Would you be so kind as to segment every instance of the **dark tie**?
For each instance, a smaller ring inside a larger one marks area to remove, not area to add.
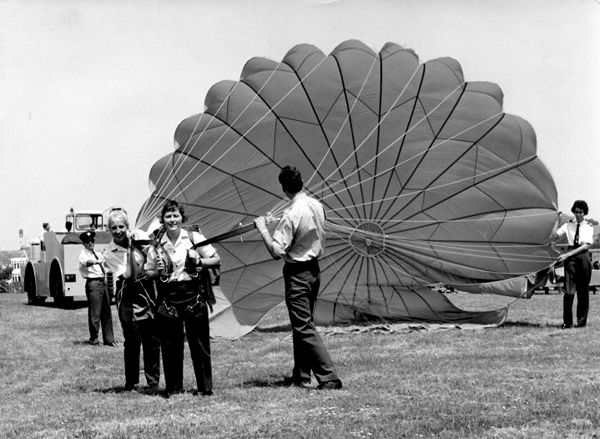
[[[579,245],[579,231],[580,223],[577,223],[576,232],[574,238],[574,245],[577,246]]]
[[[106,276],[106,272],[105,272],[103,264],[100,264],[100,267],[103,274],[104,275]],[[94,250],[93,248],[91,251],[94,256],[97,259],[95,260],[99,260],[98,256],[97,255]]]

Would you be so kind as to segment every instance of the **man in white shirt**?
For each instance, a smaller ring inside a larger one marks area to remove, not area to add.
[[[85,291],[89,303],[88,308],[88,321],[90,336],[88,343],[95,345],[99,344],[98,336],[101,324],[104,345],[109,346],[117,346],[114,337],[109,294],[105,280],[105,274],[103,266],[104,258],[94,251],[95,232],[88,231],[83,233],[79,236],[84,248],[81,252],[79,258],[79,270],[82,277],[86,279]]]
[[[325,213],[322,204],[302,191],[303,183],[300,172],[295,168],[286,165],[280,172],[279,181],[285,194],[291,201],[291,205],[284,213],[272,238],[266,226],[267,220],[262,216],[255,219],[255,224],[261,235],[267,249],[274,259],[284,258],[285,263],[283,271],[285,286],[285,298],[293,331],[294,368],[292,377],[294,385],[304,388],[310,388],[311,371],[319,383],[317,389],[342,389],[342,383],[338,376],[334,365],[314,324],[314,309],[320,285],[320,271],[318,259],[324,252],[325,242]]]
[[[552,240],[566,235],[569,245],[569,251],[560,255],[557,261],[564,262],[565,275],[563,305],[563,323],[561,328],[566,329],[573,327],[573,318],[572,307],[576,293],[577,296],[577,327],[585,327],[587,323],[587,318],[589,307],[589,285],[591,278],[591,260],[588,249],[593,242],[593,226],[584,219],[589,210],[587,203],[582,200],[576,200],[573,205],[571,211],[575,216],[575,220],[562,225],[553,236]]]

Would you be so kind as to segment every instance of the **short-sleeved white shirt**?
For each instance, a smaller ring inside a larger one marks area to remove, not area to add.
[[[308,196],[304,192],[300,192],[291,199],[291,205],[284,213],[273,235],[273,250],[287,262],[302,262],[317,258],[323,254],[325,246],[325,213],[322,204],[317,200]]]
[[[588,221],[584,220],[580,223],[579,238],[579,244],[593,244],[593,227]],[[571,221],[564,224],[557,230],[556,234],[559,236],[566,236],[568,240],[570,246],[574,246],[574,239],[576,231],[577,225],[577,221]]]
[[[193,234],[194,242],[190,239],[186,230],[182,228],[178,238],[174,244],[171,242],[166,233],[161,237],[160,243],[169,256],[173,264],[173,271],[170,276],[168,282],[176,281],[180,282],[184,281],[188,281],[192,279],[185,270],[185,265],[187,254],[187,250],[193,247],[194,243],[200,243],[206,239],[201,233],[195,232],[189,232]],[[196,249],[201,258],[209,258],[214,256],[217,252],[213,245],[207,244]]]
[[[79,256],[79,269],[80,273],[83,277],[87,279],[98,278],[104,278],[104,273],[100,265],[98,264],[87,266],[87,262],[91,260],[99,260],[103,263],[104,259],[102,255],[84,248],[81,252]]]

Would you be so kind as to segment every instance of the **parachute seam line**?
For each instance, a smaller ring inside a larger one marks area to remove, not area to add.
[[[389,114],[391,112],[387,112],[383,118],[379,122],[376,127],[372,129],[370,133],[366,136],[364,140],[358,145],[357,149],[361,148],[385,119]],[[408,87],[418,70],[418,67],[413,73],[409,81],[405,85],[402,91],[398,95],[395,100],[396,103],[404,93]],[[400,139],[396,139],[396,141],[386,147],[382,152],[386,151],[388,149],[396,143]],[[327,177],[328,179],[332,178],[333,174],[341,168],[339,167]],[[371,162],[373,160],[370,160],[361,167],[363,167]],[[343,165],[350,159],[348,158],[341,164]],[[368,77],[368,75],[365,79],[365,84]],[[401,137],[403,138],[406,133]],[[349,175],[350,177],[353,173]],[[364,82],[363,85],[364,88]]]
[[[437,310],[432,307],[429,302],[425,299],[423,294],[419,291],[417,289],[413,289],[413,292],[423,303],[430,311],[439,321],[444,321],[444,319],[437,311]],[[457,307],[451,302],[446,298],[445,298],[450,304],[452,308],[455,308],[451,311],[457,310],[461,312],[465,311]],[[430,290],[432,294],[441,294],[436,292],[435,292]]]
[[[386,197],[391,186],[392,178],[395,176],[398,180],[400,188],[400,192],[402,192],[405,186],[405,181],[403,181],[397,173],[396,168],[398,165],[404,146],[406,140],[406,136],[403,136],[398,148],[393,168],[390,168],[390,174],[382,196]],[[425,75],[425,63],[421,71],[421,75],[417,91],[415,96],[410,98],[405,102],[412,100],[412,109],[404,127],[403,132],[407,132],[411,124],[415,114],[415,110],[423,83]],[[402,94],[407,90],[408,86],[412,81],[419,69],[419,63],[402,92]],[[383,204],[379,204],[376,214],[376,217],[380,217]],[[393,105],[388,113],[393,111],[396,109]]]
[[[471,180],[474,180],[480,178],[480,181],[474,182],[473,186],[460,190],[447,197],[441,199],[429,206],[427,210],[422,210],[425,212],[469,189],[475,188],[480,190],[479,186],[492,178],[497,174],[497,175],[505,173],[509,170],[513,169],[517,169],[521,166],[528,163],[533,160],[535,160],[535,156],[522,162],[519,162],[507,165],[503,167],[494,169],[477,175],[468,177],[438,186],[420,190],[416,193],[417,195],[425,191],[438,189],[452,184],[456,184]],[[500,206],[501,204],[491,197],[490,198]],[[487,212],[479,212],[478,215],[484,214]],[[412,195],[411,193],[406,195]]]
[[[378,121],[377,127],[376,142],[376,159],[374,165],[375,173],[376,175],[379,165],[379,154],[381,135],[381,115],[383,107],[383,74],[384,64],[382,56],[381,51],[378,53],[379,63],[379,99],[377,115]],[[372,200],[375,199],[376,181],[373,181],[372,185],[371,198]],[[373,208],[375,206],[371,203],[369,207],[369,217],[373,217]],[[383,195],[385,195],[386,193],[385,189]]]
[[[222,169],[214,164],[210,164],[199,159],[195,157],[192,157],[197,160],[207,165],[207,167],[228,177],[234,182],[238,182],[243,183],[260,190],[276,198],[281,199],[280,195],[275,193],[247,180],[240,177],[236,174],[232,174]],[[266,166],[263,164],[257,166],[245,169],[247,171],[256,169]],[[240,199],[243,205],[243,199],[240,195]],[[246,214],[251,215],[250,213],[246,211]],[[275,162],[271,162],[277,166],[278,166]],[[250,141],[249,144],[253,144]]]
[[[520,137],[520,142],[519,159],[523,153],[523,145],[524,139],[523,126],[517,118],[514,117],[510,119],[518,126]],[[521,175],[532,184],[532,186],[542,198],[547,200],[549,198],[543,194],[540,190],[539,185],[534,184],[534,183],[529,176],[525,174],[523,170],[519,168]],[[537,150],[535,156],[537,158]]]
[[[430,128],[433,136],[428,147],[419,158],[413,167],[412,171],[404,181],[404,187],[408,186],[411,180],[416,173],[420,165],[429,154],[431,150],[435,147],[435,142],[438,138],[439,135],[445,127],[449,119],[454,113],[458,104],[464,95],[465,91],[465,87],[463,82],[460,93],[452,108],[448,113],[443,123],[439,128],[437,132],[433,130],[433,128],[429,122],[428,118],[426,122]],[[416,199],[416,196],[393,214],[390,216],[393,218],[401,214],[404,209]],[[417,96],[417,100],[424,113],[427,113],[426,109],[418,95]],[[435,181],[441,177],[449,168],[448,166],[443,172],[439,173],[437,177],[432,181]],[[389,213],[392,208],[391,204],[382,215],[385,216]],[[424,211],[425,195],[421,201],[422,205],[420,210]],[[425,76],[425,67],[424,65],[423,81]],[[427,186],[430,186],[434,182],[430,182]]]
[[[475,147],[475,154],[477,154],[477,148],[478,142],[496,128],[503,119],[505,114],[501,112],[501,117],[481,136],[474,142],[472,142],[470,147],[468,148],[461,154],[442,172],[432,181],[428,184],[426,190],[435,182],[439,180],[443,175],[457,163],[459,159],[463,157],[467,154]],[[470,187],[461,189],[454,193],[443,198],[432,204],[426,209],[422,209],[423,211],[427,211],[448,200],[455,197],[460,194],[471,188],[471,185]],[[481,183],[493,177],[490,176],[480,182],[476,182],[477,178],[487,173],[477,174],[477,165],[474,170],[474,175],[458,180],[461,182],[473,181],[473,186],[476,187]],[[507,169],[511,169],[510,166],[506,166],[495,169],[499,171],[498,174],[504,173]],[[392,217],[394,217],[407,207],[410,202],[409,202]],[[498,115],[495,115],[485,120],[489,120]],[[461,99],[459,98],[456,103],[457,106]],[[451,113],[453,113],[456,107],[455,105]],[[461,97],[464,95],[464,89]],[[417,164],[414,169],[418,168]]]
[[[304,95],[311,107],[317,123],[313,125],[320,127],[323,132],[323,128],[321,122],[318,117],[311,99],[307,92],[303,81],[311,75],[316,69],[328,57],[324,57],[309,73],[304,79],[299,76],[297,71],[290,65],[282,62],[282,64],[287,65],[292,70],[291,74],[295,75],[298,81],[296,85],[295,84],[285,97],[299,86],[304,93]],[[271,107],[261,96],[259,96],[265,105],[273,115],[275,119],[283,128],[288,134],[290,138],[298,148],[298,149],[317,173],[318,170],[310,158],[300,146],[296,138],[292,134],[284,122],[284,120],[273,110],[283,101],[283,97],[275,106]],[[336,198],[343,204],[342,200],[336,195]],[[273,158],[267,157],[274,163]],[[324,178],[322,183],[327,184]],[[319,172],[319,175],[322,179],[323,177]],[[331,149],[328,141],[329,150]],[[284,209],[283,205],[280,209]],[[249,85],[248,85],[251,89],[253,88]],[[276,211],[275,214],[280,213]],[[334,193],[333,189],[331,193]]]
[[[353,96],[355,100],[354,104],[350,107],[348,95],[353,95],[347,88],[345,79],[338,59],[334,55],[334,58],[338,67],[338,71],[342,82],[342,87],[344,94],[344,101],[346,105],[346,109],[348,114],[347,118],[350,132],[353,149],[352,157],[354,155],[355,165],[358,171],[359,165],[356,144],[355,129],[352,117],[352,112],[356,104],[359,100],[359,96]],[[352,191],[348,191],[347,193],[352,202],[352,207],[354,207],[359,217],[360,217],[360,212],[356,205]],[[364,195],[360,172],[356,172],[360,184],[358,186],[360,193],[360,198],[364,200]],[[374,63],[372,63],[371,68],[366,76],[359,93],[362,93],[364,87],[367,82],[372,70]],[[366,217],[366,212],[363,208],[363,212]],[[341,166],[339,169],[341,175]]]
[[[351,273],[355,267],[359,263],[357,255],[350,250],[347,264],[351,264],[350,271]],[[336,303],[340,301],[340,297],[343,293],[343,291],[346,287],[349,282],[350,277],[346,276],[343,281],[341,286],[336,296]],[[357,289],[354,289],[354,294],[350,303],[354,303],[356,298],[355,294]],[[334,310],[335,312],[335,307]]]
[[[330,257],[331,263],[325,267],[323,271],[325,271],[333,267],[337,268],[329,280],[323,287],[319,295],[326,291],[335,278],[339,276],[343,276],[342,271],[347,265],[352,263],[355,257],[351,248],[345,248],[336,252],[338,260],[336,262]],[[338,302],[342,302],[339,297],[342,297],[346,303],[350,304],[351,302],[341,295],[348,279],[348,277],[346,277],[338,291],[332,291],[335,296],[333,312],[334,316]],[[341,261],[343,257],[345,260]],[[356,264],[355,260],[353,266]]]
[[[419,125],[420,121],[418,123],[389,145],[384,148],[378,155],[386,151],[393,146],[400,140],[404,138],[412,129]],[[396,98],[396,103],[404,93],[408,87],[418,70],[418,67],[413,73],[410,79],[405,85],[403,89]],[[357,150],[361,148],[376,130],[377,126],[371,130],[362,142],[358,145]],[[350,158],[349,156],[341,165],[328,176],[326,180],[332,179],[334,173],[339,171],[339,170]],[[354,171],[341,180],[337,180],[334,185],[340,184],[359,171],[357,170]],[[377,125],[380,126],[390,113],[390,112],[387,112]],[[373,158],[362,165],[361,168],[362,168],[371,163],[374,158]],[[447,97],[435,107],[432,111],[433,111],[447,99]],[[352,185],[345,188],[346,190],[355,186],[356,185]],[[371,179],[375,178],[375,176],[372,176]],[[453,91],[451,94],[455,92]]]
[[[249,290],[247,295],[238,298],[230,301],[231,305],[236,305],[248,298],[254,294],[259,292],[263,289],[281,280],[283,276],[279,274],[277,277],[255,289]],[[245,275],[248,268],[269,261],[267,260],[250,264],[246,264],[244,267],[240,267],[243,272],[240,276],[237,282],[238,286],[241,283],[242,279]],[[228,270],[227,272],[238,271],[236,270]],[[246,308],[238,307],[238,309],[242,309],[246,310]]]
[[[430,113],[425,115],[422,119],[404,133],[398,138],[383,149],[380,154],[386,151],[409,134],[414,129],[425,119],[448,99],[448,97],[460,88],[460,84],[456,89],[442,100]],[[487,121],[482,121],[462,131],[449,139],[443,141],[431,148],[436,148],[441,146],[447,141],[476,127]],[[425,152],[422,152],[411,157],[403,162],[398,164],[403,164],[418,157]],[[378,173],[370,178],[373,179],[393,169],[394,168],[389,168],[387,171]],[[359,148],[363,146],[368,138],[372,135],[373,131],[369,134],[358,147]],[[362,167],[366,166],[372,162],[374,158],[366,162]],[[343,188],[346,190],[355,186],[355,184]],[[339,184],[343,182],[343,180],[339,180],[334,184]],[[358,171],[355,171],[347,177],[351,176]],[[347,158],[342,164],[346,164]],[[388,113],[383,117],[387,117]],[[326,198],[332,195],[327,195]]]
[[[404,230],[414,230],[437,223],[441,224],[468,221],[492,221],[499,220],[499,218],[474,218],[472,217],[486,215],[491,213],[495,213],[500,211],[486,211],[454,219],[432,220],[397,219],[390,218],[386,220],[389,223],[426,223],[422,226],[410,228]],[[555,214],[552,210],[552,212],[536,214],[526,214],[513,216],[509,218],[523,218],[541,216],[546,216],[550,215],[555,216]],[[547,206],[535,206],[525,209],[513,208],[508,211],[527,210],[538,210],[536,209],[548,210]],[[347,221],[344,217],[336,217],[332,218],[328,217],[328,221],[334,222],[336,218]],[[370,219],[378,224],[383,220],[375,219]],[[406,194],[400,195],[397,197],[408,196],[413,194]],[[381,202],[388,201],[388,199],[384,199],[377,201]],[[338,209],[331,209],[330,212],[336,212]],[[442,186],[434,187],[433,189],[441,188]],[[463,182],[461,180],[457,182]]]
[[[341,176],[341,166],[338,161],[333,148],[347,123],[353,139],[353,145],[356,146],[354,138],[354,131],[351,116],[353,110],[358,101],[358,95],[350,107],[347,95],[349,91],[347,89],[344,76],[338,58],[334,55],[330,55],[337,67],[339,78],[341,82],[341,90],[338,97],[344,99],[346,106],[347,114],[339,128],[334,139],[330,142],[328,137],[325,134],[323,123],[318,117],[311,100],[305,90],[307,97],[311,103],[311,107],[316,118],[320,123],[323,136],[328,145],[328,149],[307,182],[308,186],[314,178],[317,172],[329,189],[330,189],[333,195],[337,192],[327,183],[334,173],[339,172]],[[336,168],[326,179],[319,171],[328,155],[334,160]],[[363,91],[365,86],[372,72],[375,62],[375,57],[363,82],[359,91],[359,96]],[[351,192],[347,191],[354,207],[356,203]],[[340,198],[336,195],[341,204],[345,205]],[[358,209],[355,207],[356,213],[359,213]],[[337,98],[334,104],[338,102]]]
[[[333,232],[341,241],[345,242],[351,246],[348,250],[349,253],[352,257],[352,252],[356,253],[353,249],[352,245],[348,242],[348,240],[337,233]],[[404,274],[409,277],[422,281],[423,279],[418,278],[409,273],[407,272],[409,271],[404,270]],[[396,272],[396,268],[404,268],[402,267],[390,267],[392,266],[388,267],[391,268],[394,273]],[[381,258],[381,260],[385,259],[385,252]],[[399,280],[397,273],[396,275],[398,280],[398,282],[400,282],[400,278]],[[338,270],[338,273],[341,273],[341,270]]]
[[[416,285],[423,286],[427,286],[432,284],[423,277],[427,275],[427,273],[422,271],[418,266],[411,262],[410,254],[406,255],[396,249],[391,248],[386,254],[386,257],[396,265],[392,267],[391,263],[387,263],[388,267],[398,276],[397,271],[401,268],[406,276],[412,279]],[[420,274],[418,276],[409,272],[405,267],[406,266],[410,267],[415,272]],[[402,280],[398,277],[398,284],[403,285]],[[420,254],[417,252],[413,252],[413,254]],[[382,260],[386,260],[385,256]]]
[[[524,161],[511,164],[498,168],[493,169],[473,176],[466,177],[462,179],[456,180],[436,186],[420,189],[415,192],[397,195],[395,198],[399,198],[407,196],[412,196],[415,198],[428,191],[434,190],[469,181],[474,179],[481,178],[481,180],[475,184],[479,185],[496,176],[491,174],[500,174],[505,172],[510,169],[517,169],[521,166],[535,159],[537,157],[533,156]],[[443,199],[441,199],[436,203],[429,206],[428,210],[466,190],[465,189]],[[394,217],[388,219],[387,221],[391,221],[398,215],[394,215]],[[412,201],[412,200],[403,207],[406,208]],[[488,178],[482,178],[487,174]],[[387,201],[387,199],[378,201]]]
[[[379,281],[380,275],[385,281],[385,282],[389,284],[389,280],[387,274],[380,261],[373,260],[372,263],[373,267],[373,271],[375,275],[375,280],[376,286],[379,290],[381,296],[383,300],[383,304],[389,315],[389,303],[388,299],[384,293],[382,285],[381,286],[382,282]],[[378,271],[381,271],[381,275],[377,274]]]
[[[248,209],[244,200],[244,198],[241,193],[240,189],[238,186],[236,178],[232,176],[230,176],[231,181],[236,193],[239,200],[245,212],[248,214]]]
[[[454,184],[460,183],[472,179],[472,177],[469,177],[451,182],[445,183],[441,185],[426,189],[421,189],[416,192],[408,194],[401,194],[396,196],[395,198],[399,197],[410,196],[418,192],[419,193],[425,192],[428,190],[437,189]],[[447,141],[451,140],[455,137],[468,131],[498,115],[497,114],[485,120],[475,125],[474,125],[450,138],[441,142],[433,147],[431,148],[436,148],[441,146]],[[404,161],[395,165],[401,165],[405,164],[410,161],[415,159],[419,156],[425,152],[422,152],[409,158]],[[507,166],[498,168],[488,171],[479,175],[484,175],[501,170],[502,170],[508,167]],[[387,172],[391,171],[395,168],[390,167],[388,170],[381,172],[375,175],[370,178],[375,178],[380,176]],[[355,185],[351,185],[350,188]],[[329,195],[328,196],[323,198],[327,198]]]

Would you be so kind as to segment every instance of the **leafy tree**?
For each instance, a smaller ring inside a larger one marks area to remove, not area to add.
[[[7,293],[12,292],[11,284],[8,282],[11,278],[12,274],[12,267],[5,265],[0,265],[0,293]]]
[[[1,266],[0,267],[0,281],[3,281],[10,280],[12,275],[12,266],[3,265]]]

